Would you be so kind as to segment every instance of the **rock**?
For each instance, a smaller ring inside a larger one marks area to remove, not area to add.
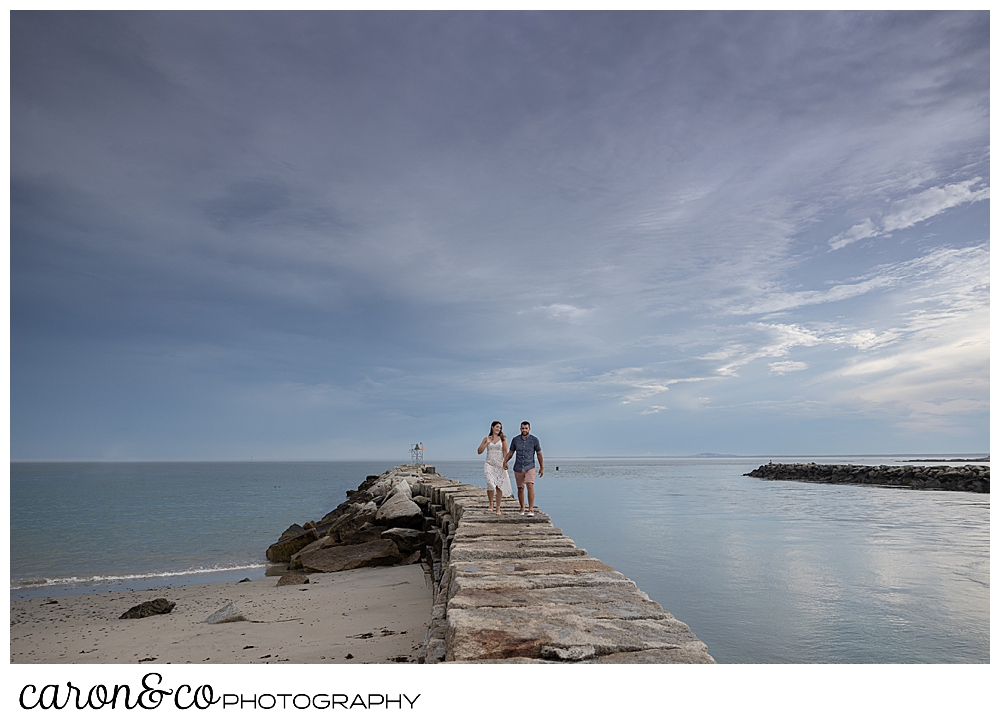
[[[276,587],[292,585],[302,585],[310,583],[309,579],[306,575],[299,573],[288,573],[281,576],[276,584]]]
[[[397,527],[386,530],[381,533],[381,538],[392,540],[403,554],[406,555],[423,547],[426,537],[423,531],[406,528],[401,528]]]
[[[557,660],[580,660],[597,656],[651,649],[682,650],[693,662],[714,663],[705,645],[697,639],[686,625],[674,619],[640,619],[636,620],[596,619],[586,615],[559,613],[550,616],[545,606],[530,606],[522,608],[448,609],[446,643],[449,660],[500,659],[519,656],[551,658]]]
[[[366,543],[354,545],[341,545],[315,549],[301,555],[298,559],[304,572],[333,572],[371,566],[393,565],[402,561],[403,557],[394,541],[381,539]]]
[[[596,650],[594,646],[586,645],[584,646],[572,646],[564,648],[549,646],[543,646],[540,652],[543,659],[562,661],[581,661],[596,657]]]
[[[366,524],[375,522],[378,509],[374,501],[369,501],[363,504],[351,504],[347,511],[341,515],[330,529],[329,534],[337,540],[342,541],[348,538]]]
[[[385,526],[376,526],[371,523],[366,523],[364,526],[342,539],[341,544],[353,545],[381,539],[383,532],[388,528]]]
[[[886,487],[898,487],[925,490],[947,490],[989,493],[989,470],[984,472],[980,466],[969,465],[959,468],[948,466],[872,466],[797,464],[782,464],[768,463],[744,475],[771,480],[796,480],[837,484],[871,485]]]
[[[419,530],[423,529],[424,516],[420,507],[411,500],[409,496],[400,494],[386,500],[378,510],[374,520],[377,523],[393,527],[408,528]]]
[[[266,552],[267,559],[273,562],[288,562],[293,554],[297,552],[319,537],[315,527],[306,529],[294,524],[282,534],[278,541],[270,546]]]
[[[204,623],[211,624],[217,624],[244,621],[248,620],[237,608],[234,602],[226,602],[228,603],[205,619]]]
[[[281,541],[298,536],[304,532],[304,527],[297,524],[291,524],[279,537],[279,541]]]
[[[397,480],[391,478],[380,479],[365,491],[372,495],[373,499],[384,498],[390,494]]]
[[[136,619],[143,618],[155,615],[160,615],[170,613],[176,604],[164,598],[158,598],[153,600],[144,602],[131,608],[120,616],[120,619]]]
[[[237,583],[251,582],[251,579],[247,577],[242,579]]]
[[[302,561],[303,556],[309,556],[312,552],[327,548],[346,545],[355,545],[380,540],[385,527],[374,526],[370,523],[366,523],[362,528],[349,534],[342,540],[338,540],[331,535],[323,538],[310,544],[292,556],[288,566],[289,570],[301,570],[303,566]]]

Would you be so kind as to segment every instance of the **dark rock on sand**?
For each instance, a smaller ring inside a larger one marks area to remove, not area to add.
[[[403,557],[395,543],[390,540],[377,540],[366,543],[354,545],[338,545],[317,548],[301,554],[297,557],[298,562],[304,572],[333,572],[371,566],[393,565],[402,561]]]
[[[290,560],[291,556],[319,537],[315,527],[305,528],[293,523],[281,536],[278,541],[270,546],[266,552],[267,559],[273,562],[286,562]]]
[[[309,556],[312,552],[327,548],[349,545],[357,545],[374,541],[381,540],[383,531],[388,529],[383,526],[374,526],[370,523],[366,523],[362,528],[347,535],[343,540],[339,540],[333,535],[328,535],[310,544],[292,556],[288,565],[288,570],[302,570],[302,556]]]
[[[148,617],[154,615],[158,615],[170,613],[176,604],[164,598],[158,598],[153,600],[144,602],[131,608],[120,616],[120,619],[136,619]]]
[[[307,584],[310,582],[308,577],[301,573],[288,573],[281,576],[276,584],[276,587],[292,585],[302,585]]]

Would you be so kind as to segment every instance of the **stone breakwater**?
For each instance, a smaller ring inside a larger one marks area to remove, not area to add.
[[[368,479],[355,491],[348,491],[348,501],[319,520],[291,527],[267,552],[269,560],[287,562],[289,568],[307,573],[374,565],[402,564],[419,560],[433,582],[434,600],[424,645],[418,660],[422,663],[456,662],[479,663],[714,663],[704,643],[621,573],[585,553],[541,512],[532,517],[520,516],[512,505],[502,517],[487,512],[485,489],[439,476],[431,466],[403,465]]]
[[[836,484],[865,485],[930,490],[964,491],[989,494],[990,490],[990,469],[988,465],[966,465],[961,467],[943,466],[885,466],[797,464],[770,463],[743,475],[772,480],[790,480]]]

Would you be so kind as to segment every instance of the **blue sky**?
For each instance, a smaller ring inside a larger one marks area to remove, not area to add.
[[[988,13],[16,13],[11,14],[11,455],[13,459],[353,459],[405,457],[408,444],[422,440],[428,460],[470,457],[494,418],[510,432],[528,418],[549,456],[731,454],[802,455],[987,451],[989,428],[989,22]]]

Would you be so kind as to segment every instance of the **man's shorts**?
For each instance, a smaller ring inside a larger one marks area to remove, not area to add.
[[[536,468],[531,468],[521,472],[515,471],[514,473],[517,487],[520,489],[527,485],[534,485],[536,473]]]

